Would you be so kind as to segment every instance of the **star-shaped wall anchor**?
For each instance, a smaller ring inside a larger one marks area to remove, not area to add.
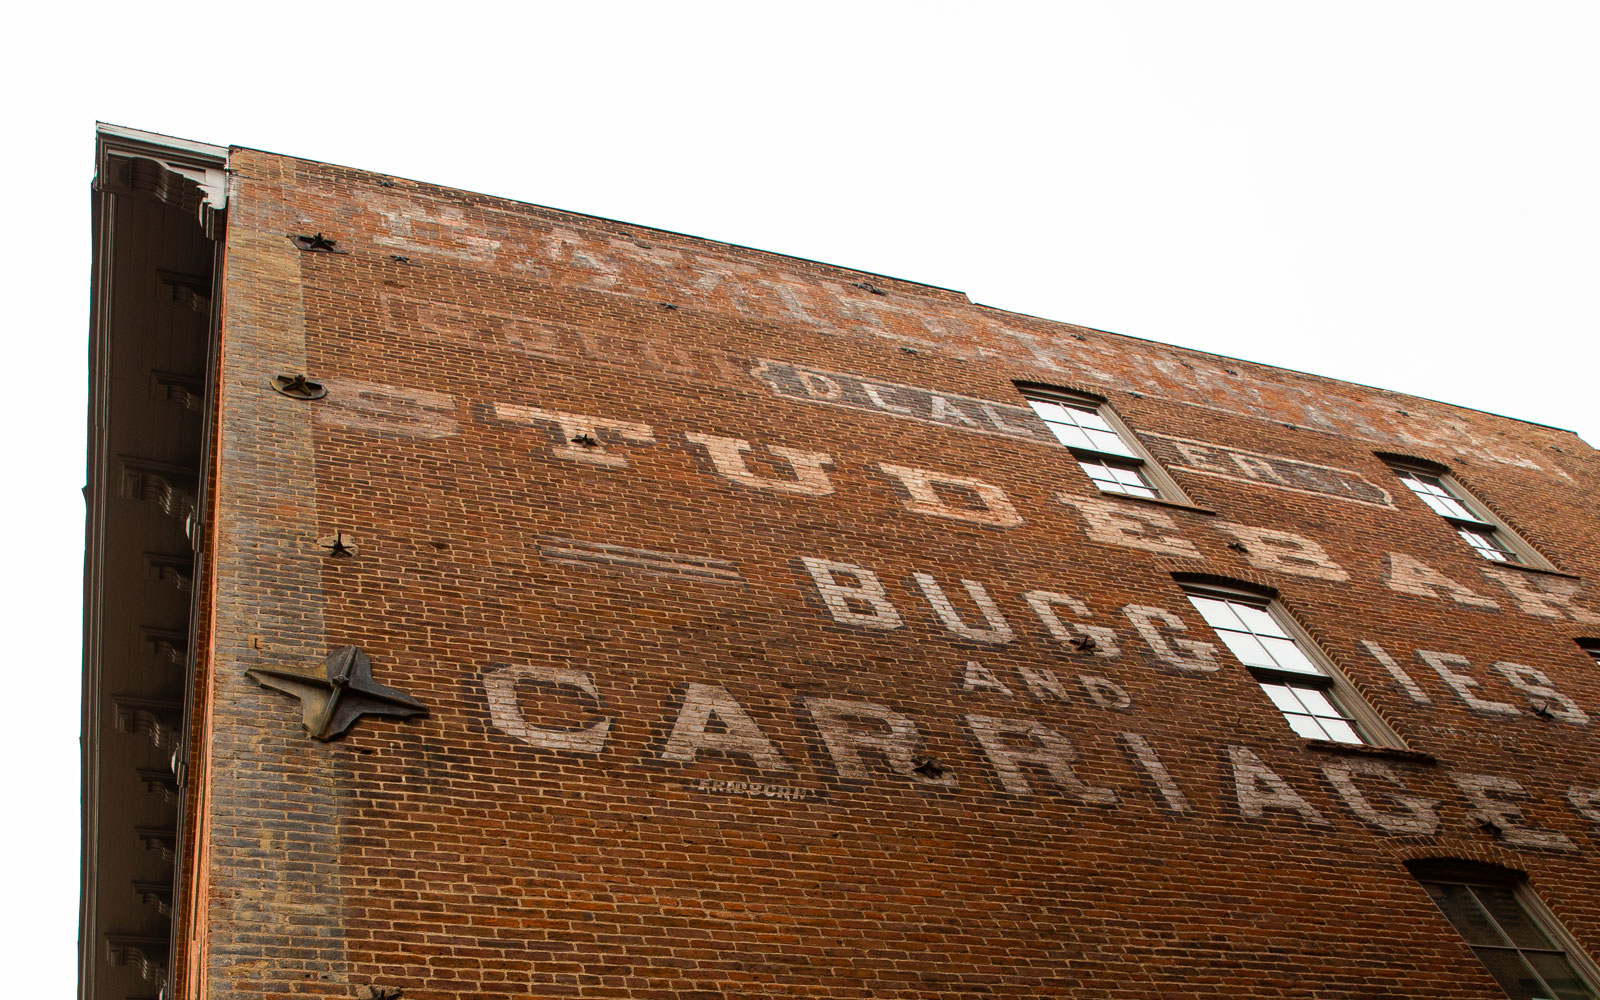
[[[376,683],[373,679],[370,658],[359,647],[347,646],[331,652],[320,667],[306,668],[252,667],[245,673],[265,686],[295,696],[301,700],[304,727],[313,738],[324,741],[336,738],[365,714],[407,717],[426,714],[426,706],[397,690]]]

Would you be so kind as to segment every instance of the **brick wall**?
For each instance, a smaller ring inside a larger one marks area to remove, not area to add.
[[[1453,856],[1516,868],[1590,953],[1600,953],[1600,758],[1589,730],[1600,707],[1600,672],[1573,639],[1600,635],[1596,454],[1571,434],[1456,407],[976,306],[956,292],[346,169],[234,149],[225,288],[207,854],[203,983],[214,996],[349,995],[360,985],[402,986],[407,997],[1496,997],[1498,990],[1404,867],[1406,859]],[[1404,745],[1355,751],[1301,740],[1184,598],[1180,581],[1230,582],[1273,594]],[[1018,381],[1098,394],[1138,435],[1191,501],[1163,505],[1101,494],[1025,406]],[[422,720],[368,719],[330,745],[306,739],[295,702],[244,677],[251,665],[309,665],[349,643],[369,652],[377,677],[429,705]],[[1561,572],[1493,568],[1403,487],[1377,452],[1440,463]],[[292,401],[268,385],[282,372],[305,372],[328,386],[325,400]],[[342,253],[303,253],[289,234],[332,236]],[[319,541],[341,531],[358,550],[333,559]]]

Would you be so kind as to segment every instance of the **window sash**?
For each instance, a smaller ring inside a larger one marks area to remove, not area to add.
[[[1482,509],[1477,500],[1464,488],[1448,479],[1446,475],[1393,464],[1391,469],[1399,480],[1428,508],[1447,522],[1473,551],[1486,561],[1522,565],[1549,565],[1527,543],[1491,514]]]
[[[1159,498],[1160,494],[1144,471],[1142,463],[1131,462],[1114,462],[1075,454],[1081,468],[1101,491],[1150,498]]]
[[[1422,879],[1423,886],[1442,914],[1473,951],[1490,975],[1515,999],[1594,1000],[1600,996],[1568,954],[1514,889],[1506,886],[1487,885],[1444,879]]]
[[[1295,636],[1267,604],[1224,594],[1187,590],[1186,596],[1215,634],[1250,673],[1292,730],[1304,738],[1328,740],[1355,745],[1373,745],[1372,735],[1341,697],[1339,679],[1318,663],[1302,638]]]

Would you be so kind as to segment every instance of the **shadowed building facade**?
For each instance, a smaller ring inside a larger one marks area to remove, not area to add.
[[[85,624],[83,998],[522,998],[1409,997],[1600,998],[1600,591],[1600,456],[1570,432],[1414,397],[984,307],[947,289],[328,164],[102,126],[97,135]]]

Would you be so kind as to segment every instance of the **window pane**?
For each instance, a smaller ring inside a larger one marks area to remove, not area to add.
[[[1308,716],[1286,714],[1285,719],[1296,733],[1304,738],[1311,739],[1328,739],[1327,735],[1318,721]]]
[[[1481,886],[1473,886],[1472,890],[1483,907],[1516,946],[1553,950],[1555,946],[1535,923],[1517,899],[1513,891],[1505,888]]]
[[[1234,613],[1229,603],[1213,598],[1190,594],[1189,599],[1208,624],[1216,628],[1238,630],[1243,629],[1243,624]]]
[[[1516,951],[1482,948],[1474,948],[1475,952],[1484,965],[1513,1000],[1553,1000],[1533,971]]]
[[[1264,637],[1259,640],[1266,648],[1277,664],[1282,669],[1311,674],[1321,674],[1322,672],[1300,649],[1292,640]]]
[[[1244,633],[1218,629],[1217,634],[1240,661],[1247,666],[1274,667],[1274,662],[1258,640],[1254,636]]]
[[[1077,423],[1086,428],[1107,431],[1111,431],[1109,424],[1102,418],[1098,411],[1084,407],[1071,406],[1066,408],[1071,411],[1071,416]]]
[[[1489,921],[1469,889],[1464,885],[1431,884],[1426,887],[1430,895],[1460,933],[1470,944],[1504,945],[1508,943]]]
[[[1494,533],[1457,524],[1456,529],[1459,535],[1484,557],[1493,561],[1521,561],[1508,550]]]
[[[1436,511],[1446,516],[1470,516],[1453,492],[1448,489],[1439,477],[1413,472],[1404,472],[1397,475],[1415,494]]]
[[[1147,482],[1138,468],[1113,465],[1107,462],[1080,457],[1079,464],[1100,490],[1108,492],[1156,498],[1157,493]]]
[[[1327,738],[1342,743],[1359,745],[1366,743],[1349,723],[1343,720],[1325,719],[1318,720],[1328,735]]]
[[[1260,683],[1261,688],[1269,697],[1280,711],[1287,713],[1302,713],[1306,710],[1292,690],[1285,685],[1269,683]]]
[[[1071,418],[1067,415],[1066,410],[1061,404],[1052,401],[1037,399],[1027,399],[1028,403],[1039,416],[1047,421],[1071,422]]]
[[[1422,882],[1424,889],[1471,945],[1473,952],[1510,997],[1520,1000],[1600,1000],[1595,984],[1586,980],[1519,898],[1517,891],[1508,886]]]
[[[1074,424],[1048,422],[1047,425],[1062,444],[1070,448],[1093,448],[1092,443],[1086,434]]]
[[[1568,961],[1563,956],[1552,954],[1525,954],[1524,957],[1551,989],[1556,1000],[1593,1000],[1598,996],[1584,981]]]
[[[1115,432],[1108,430],[1091,429],[1084,430],[1092,448],[1104,452],[1132,457],[1135,453]]]
[[[1235,603],[1235,609],[1245,626],[1255,633],[1266,636],[1284,637],[1286,634],[1274,618],[1264,609],[1242,603]]]
[[[1301,709],[1313,715],[1331,718],[1342,718],[1343,716],[1322,692],[1313,689],[1298,687],[1292,689],[1305,708]]]
[[[1141,470],[1135,467],[1107,466],[1109,470],[1114,474],[1118,481],[1129,487],[1140,488],[1148,488],[1148,483]]]

